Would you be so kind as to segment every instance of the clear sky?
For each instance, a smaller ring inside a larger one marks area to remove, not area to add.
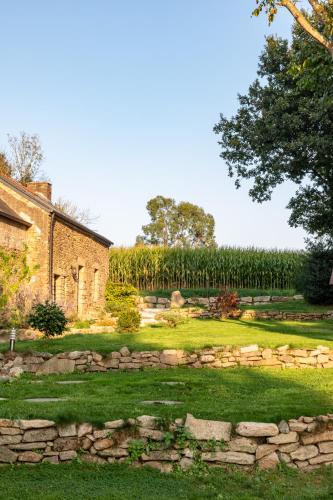
[[[229,116],[237,110],[237,93],[245,91],[256,75],[258,58],[268,33],[290,36],[290,17],[281,13],[270,30],[265,18],[251,18],[251,12],[256,0],[58,0],[54,2],[42,0],[1,0],[1,41],[0,146],[5,147],[7,133],[16,135],[22,130],[40,135],[46,157],[44,169],[53,182],[55,197],[62,196],[100,216],[94,227],[119,245],[132,245],[143,223],[147,223],[146,201],[159,194],[196,203],[215,216],[217,243],[228,245],[252,245],[268,247],[303,247],[303,231],[289,228],[287,223],[288,213],[285,207],[294,187],[285,185],[276,191],[271,202],[261,205],[254,204],[248,196],[246,186],[237,192],[219,155],[218,139],[211,130],[222,112]]]

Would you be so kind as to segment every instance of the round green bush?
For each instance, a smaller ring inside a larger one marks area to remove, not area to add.
[[[44,303],[40,303],[34,306],[28,318],[28,324],[33,328],[43,332],[46,337],[50,337],[62,334],[66,329],[67,319],[62,308],[55,303],[47,301]]]
[[[160,313],[156,315],[156,319],[164,322],[171,328],[175,328],[179,325],[188,323],[189,320],[187,316],[186,317],[182,311],[174,310],[170,310],[172,311],[160,312]]]
[[[299,291],[303,293],[305,300],[312,304],[327,305],[333,305],[333,286],[329,284],[330,278],[333,268],[333,248],[326,248],[320,245],[312,248],[309,254],[306,258],[304,264],[297,287]]]
[[[127,284],[115,283],[108,279],[105,292],[106,305],[106,309],[110,312],[114,313],[118,313],[125,309],[135,306],[136,298],[138,294],[138,290],[134,286]]]
[[[119,332],[134,332],[138,331],[140,326],[141,318],[140,314],[138,310],[134,308],[128,308],[123,310],[119,313],[118,320],[118,328],[117,328]]]

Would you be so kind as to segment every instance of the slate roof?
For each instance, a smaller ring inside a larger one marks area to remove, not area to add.
[[[67,215],[54,206],[49,200],[30,191],[24,186],[15,180],[4,175],[0,175],[0,182],[11,188],[48,212],[48,213],[53,214],[59,219],[69,226],[80,231],[98,241],[109,248],[113,243],[113,242]],[[1,200],[0,201],[0,214],[5,216],[7,216],[1,213],[1,203],[7,207],[8,219],[10,211],[12,214],[10,218],[14,221],[13,216],[19,217],[19,222],[23,223],[29,226],[31,225],[25,221],[24,221]]]

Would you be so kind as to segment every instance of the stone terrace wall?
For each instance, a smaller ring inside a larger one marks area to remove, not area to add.
[[[180,292],[174,292],[174,293],[170,300],[166,298],[153,296],[138,297],[138,303],[141,308],[150,308],[165,309],[171,307],[175,303],[174,305],[179,305],[177,301],[182,300],[181,305],[190,305],[194,306],[199,305],[207,307],[211,303],[216,301],[217,297],[194,297],[186,299],[181,296]],[[239,305],[254,305],[276,303],[286,302],[298,300],[303,300],[303,295],[296,295],[292,296],[271,296],[239,297]],[[177,294],[175,298],[174,294]]]
[[[323,312],[291,312],[269,311],[257,311],[252,309],[250,310],[246,310],[241,312],[240,317],[242,319],[279,320],[302,321],[313,321],[320,320],[333,319],[333,311]]]
[[[183,350],[171,350],[132,352],[126,347],[105,356],[91,351],[75,351],[53,355],[46,353],[12,353],[0,354],[0,376],[19,376],[24,372],[35,373],[39,375],[53,373],[70,373],[75,370],[83,372],[105,372],[109,370],[137,370],[143,368],[156,368],[165,369],[181,365],[191,368],[201,368],[206,367],[210,368],[221,369],[239,366],[250,367],[303,368],[333,368],[333,349],[323,346],[319,346],[315,349],[291,349],[286,345],[275,349],[261,348],[257,345],[234,348],[227,346],[201,350],[190,353]]]
[[[304,471],[310,471],[323,465],[333,465],[333,414],[316,417],[301,417],[296,420],[283,421],[278,425],[271,423],[242,422],[234,426],[228,422],[197,419],[188,413],[186,419],[177,419],[169,425],[162,428],[162,422],[151,416],[141,416],[134,419],[110,421],[105,423],[101,430],[88,423],[57,425],[51,420],[16,420],[0,419],[0,464],[34,464],[42,462],[57,463],[71,461],[79,456],[82,461],[99,464],[126,462],[138,466],[149,465],[167,473],[178,468],[186,470],[199,463],[209,466],[225,466],[232,464],[248,469],[256,467],[263,469],[275,468],[281,462],[290,467]],[[131,443],[135,438],[135,453]]]

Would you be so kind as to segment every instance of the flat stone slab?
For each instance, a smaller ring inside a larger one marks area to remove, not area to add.
[[[67,381],[57,381],[56,383],[61,385],[65,385],[78,384],[86,383],[86,381],[82,380],[69,380]]]
[[[0,397],[0,401],[4,401],[8,400],[8,398],[4,398]]]
[[[200,419],[197,419],[190,414],[187,414],[185,423],[185,427],[191,434],[195,439],[202,440],[207,440],[214,439],[218,441],[230,441],[231,437],[232,424],[229,422],[216,421]]]
[[[67,401],[67,399],[65,398],[44,398],[40,397],[42,398],[32,398],[24,399],[25,402],[41,403],[56,402]]]
[[[179,385],[184,386],[186,385],[185,382],[177,382],[171,381],[167,381],[165,382],[161,382],[161,384],[166,385],[172,386],[176,386]]]
[[[75,368],[75,361],[70,359],[58,358],[54,357],[54,358],[49,359],[40,365],[36,373],[38,375],[44,375],[56,373],[72,373]]]
[[[147,401],[141,401],[141,404],[154,405],[179,405],[184,403],[179,401],[165,400],[149,400]]]
[[[0,376],[0,383],[5,383],[11,381],[11,377],[9,376]]]

